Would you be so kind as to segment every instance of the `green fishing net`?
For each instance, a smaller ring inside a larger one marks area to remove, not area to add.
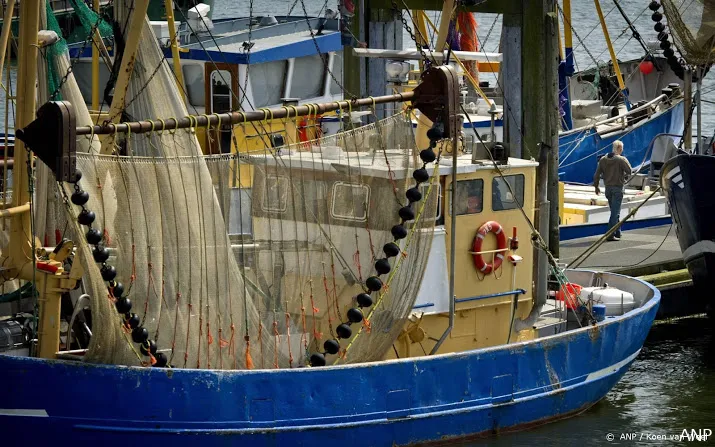
[[[64,73],[59,73],[55,65],[52,61],[56,60],[56,56],[63,54],[68,49],[67,40],[63,38],[62,30],[49,2],[46,2],[47,20],[47,29],[55,31],[60,38],[55,44],[48,47],[46,61],[47,61],[48,83],[48,91],[52,94],[56,92],[55,100],[62,100],[61,95],[58,90]],[[81,23],[80,42],[86,42],[86,47],[91,48],[91,35],[92,31],[95,27],[103,38],[113,37],[113,32],[112,27],[95,12],[82,1],[74,0],[70,0],[75,14]],[[71,34],[76,35],[79,30],[74,30]]]

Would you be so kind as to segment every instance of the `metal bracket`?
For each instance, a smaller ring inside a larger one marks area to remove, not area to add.
[[[70,182],[75,181],[76,163],[76,118],[72,107],[68,101],[56,101],[44,104],[37,112],[37,118],[26,127],[17,131],[16,137],[25,143],[27,147],[45,163],[53,172],[57,181]]]
[[[422,113],[433,122],[441,121],[444,127],[444,138],[453,138],[457,136],[460,130],[457,121],[459,113],[459,99],[458,92],[459,84],[456,72],[451,66],[441,65],[429,69],[423,74],[422,81],[414,90],[415,96],[412,103]]]

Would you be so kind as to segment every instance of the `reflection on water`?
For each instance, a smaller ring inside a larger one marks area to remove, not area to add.
[[[524,432],[505,435],[467,445],[527,446],[544,445],[554,446],[647,445],[675,445],[676,441],[660,441],[647,439],[647,435],[680,435],[683,429],[715,429],[715,340],[713,322],[706,318],[690,318],[667,323],[656,324],[652,329],[640,354],[624,377],[604,399],[582,415]],[[637,433],[636,440],[619,440],[621,433]],[[715,445],[715,439],[711,437],[707,442],[700,442],[696,445]],[[609,443],[606,438],[609,433],[614,434],[615,440]]]

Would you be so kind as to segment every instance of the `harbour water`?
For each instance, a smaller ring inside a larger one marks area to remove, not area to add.
[[[675,445],[681,444],[677,437],[687,430],[709,429],[715,431],[715,392],[711,385],[715,377],[715,334],[712,321],[704,317],[697,317],[668,322],[657,322],[653,327],[640,354],[624,377],[605,398],[583,414],[567,420],[545,425],[532,430],[500,436],[464,446],[531,446],[535,445],[568,446],[578,445],[583,446],[622,445],[632,446]],[[715,445],[715,434],[707,441],[697,442],[693,444]],[[634,433],[636,437],[629,439],[628,435]]]

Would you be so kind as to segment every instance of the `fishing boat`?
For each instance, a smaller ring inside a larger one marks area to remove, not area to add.
[[[711,199],[703,187],[703,182],[708,176],[715,163],[715,159],[712,155],[680,154],[666,163],[663,168],[662,184],[668,198],[673,219],[677,226],[677,236],[683,254],[683,258],[694,283],[702,290],[708,290],[712,283],[713,263],[715,263],[715,237],[710,219],[715,211]],[[712,312],[712,302],[708,310]]]
[[[249,17],[209,20],[210,5],[199,5],[177,16],[176,37],[172,40],[167,21],[153,22],[167,59],[180,57],[182,83],[187,95],[187,107],[197,113],[217,113],[226,110],[222,106],[249,109],[280,106],[286,97],[305,103],[342,99],[344,27],[334,11],[329,10],[321,17],[257,15]],[[611,62],[582,72],[574,71],[569,5],[563,12],[565,38],[564,74],[562,90],[567,101],[559,141],[559,179],[565,182],[589,184],[599,156],[608,152],[613,141],[620,139],[627,149],[625,153],[634,167],[646,166],[650,160],[649,143],[659,134],[683,134],[683,82],[673,71],[658,47],[647,49],[647,59],[620,61],[614,57]],[[459,39],[451,39],[453,64],[463,78],[461,100],[470,119],[465,121],[465,137],[472,146],[481,141],[504,141],[504,90],[486,79],[479,84],[479,73],[499,73],[502,54],[460,50]],[[89,48],[76,44],[70,48],[73,57],[83,56],[74,67],[87,104],[91,103],[92,72]],[[355,54],[366,57],[378,57],[390,61],[397,66],[400,62],[420,60],[423,56],[420,50],[353,48]],[[245,85],[247,91],[226,104],[213,102],[214,72],[220,70],[235,92]],[[333,133],[339,129],[333,117],[321,117],[320,132]],[[412,17],[416,27],[434,26],[423,12]],[[103,86],[110,79],[108,67],[101,66],[99,77]],[[407,74],[414,69],[409,64],[396,78],[409,85]],[[471,86],[465,65],[476,64]],[[383,94],[397,87],[393,82],[372,94]],[[182,52],[172,53],[170,42],[176,42]],[[429,55],[442,59],[442,51],[433,51]],[[478,128],[479,138],[474,136],[471,127]]]
[[[713,139],[703,139],[701,114],[702,108],[702,80],[715,60],[712,43],[715,38],[713,30],[709,25],[715,14],[712,4],[697,5],[694,10],[684,13],[667,0],[652,6],[659,16],[679,25],[673,28],[672,39],[681,56],[682,69],[686,72],[686,79],[697,84],[697,90],[689,113],[685,136],[677,151],[677,155],[664,163],[660,171],[660,184],[665,192],[677,231],[676,232],[686,266],[701,297],[709,297],[712,284],[714,255],[713,242],[715,238],[710,221],[713,211],[712,201],[708,196],[706,182],[713,166]],[[696,147],[692,147],[691,121],[697,122]],[[706,299],[705,304],[711,316],[714,308],[712,300]]]
[[[639,353],[660,304],[659,290],[638,279],[594,270],[561,270],[534,226],[538,162],[505,156],[504,151],[478,161],[460,145],[459,78],[452,67],[434,64],[413,91],[350,100],[198,115],[189,114],[145,15],[148,1],[114,2],[115,14],[128,28],[121,68],[106,121],[94,122],[71,71],[67,49],[37,46],[38,0],[22,0],[17,132],[12,193],[6,188],[3,217],[10,220],[2,253],[5,294],[0,295],[1,332],[0,379],[13,385],[0,404],[0,426],[11,428],[28,442],[90,441],[111,445],[152,441],[184,445],[244,442],[253,445],[303,444],[396,445],[442,442],[517,430],[579,414],[595,404],[616,384]],[[409,110],[363,125],[351,121],[340,133],[302,141],[298,122],[324,114],[408,102],[433,123],[423,136],[415,135]],[[57,97],[48,87],[50,75],[35,82],[40,51],[65,76]],[[204,155],[199,128],[207,135],[227,131],[231,145],[227,153]],[[544,290],[549,270],[559,285],[553,298]],[[35,88],[42,104],[35,114]],[[47,236],[57,225],[67,230]]]

